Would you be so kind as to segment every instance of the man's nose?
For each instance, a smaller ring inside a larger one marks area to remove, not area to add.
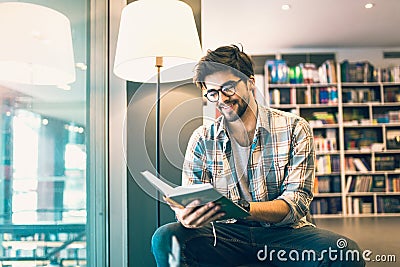
[[[230,96],[226,96],[226,95],[222,93],[222,91],[217,92],[219,93],[219,102],[223,103],[228,100],[229,100]]]

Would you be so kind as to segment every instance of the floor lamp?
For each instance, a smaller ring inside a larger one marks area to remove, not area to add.
[[[157,177],[160,178],[161,166],[161,150],[160,117],[161,109],[160,102],[161,98],[160,94],[160,86],[162,82],[170,82],[188,79],[193,76],[192,69],[186,70],[178,67],[196,61],[201,57],[202,53],[198,35],[192,11],[188,5],[178,0],[139,0],[129,4],[122,10],[114,67],[114,73],[119,77],[126,80],[144,83],[156,83],[156,154],[155,165]],[[160,201],[157,201],[156,211],[157,213],[157,226],[160,226]],[[179,71],[171,71],[161,72],[162,68],[166,70],[170,70],[174,68],[179,68]],[[157,192],[157,200],[159,200],[159,196]]]

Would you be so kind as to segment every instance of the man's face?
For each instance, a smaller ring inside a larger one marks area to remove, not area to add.
[[[228,122],[232,122],[242,117],[246,110],[247,109],[250,95],[247,85],[247,80],[240,80],[240,78],[229,72],[218,72],[213,74],[212,74],[205,77],[205,81],[206,87],[203,92],[204,94],[209,90],[213,89],[218,90],[223,86],[231,84],[240,81],[236,84],[235,89],[236,93],[231,96],[227,96],[219,91],[219,99],[217,103],[217,108]]]

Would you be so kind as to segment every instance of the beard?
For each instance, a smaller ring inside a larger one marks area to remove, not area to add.
[[[226,101],[222,104],[218,104],[217,107],[220,112],[224,117],[225,120],[229,122],[233,122],[241,118],[247,109],[248,107],[248,103],[242,99],[241,98],[237,100],[230,100]],[[236,106],[236,110],[235,112],[235,108]]]

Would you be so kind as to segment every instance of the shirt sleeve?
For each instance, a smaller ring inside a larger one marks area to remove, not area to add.
[[[283,187],[282,194],[276,199],[282,199],[289,205],[290,210],[286,217],[281,222],[273,224],[277,226],[291,225],[295,224],[308,213],[310,204],[313,198],[312,188],[313,188],[315,176],[315,154],[312,130],[308,123],[304,119],[300,118],[294,130],[292,140],[292,148],[290,152],[290,156],[287,168],[287,175],[282,186]]]
[[[189,140],[185,155],[183,166],[182,175],[182,185],[186,185],[204,183],[209,182],[209,178],[207,173],[206,156],[206,151],[204,143],[204,137],[205,127],[198,127],[193,133]]]

